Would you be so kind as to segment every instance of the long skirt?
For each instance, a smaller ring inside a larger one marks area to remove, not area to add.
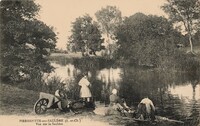
[[[81,87],[80,93],[80,97],[83,98],[87,98],[92,96],[90,90],[87,86],[82,86],[84,87]]]

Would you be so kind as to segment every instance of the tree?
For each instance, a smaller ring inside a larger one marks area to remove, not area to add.
[[[191,52],[193,52],[193,46],[192,37],[195,32],[200,28],[200,1],[198,0],[167,0],[167,2],[162,8],[165,12],[169,14],[169,17],[172,22],[177,23],[181,22],[183,25],[185,29],[184,29],[188,35],[188,37],[191,49]]]
[[[166,18],[150,15],[148,16],[141,13],[137,13],[125,19],[122,25],[120,25],[116,33],[116,38],[118,39],[117,44],[119,45],[118,54],[121,57],[134,63],[141,65],[153,66],[158,67],[164,62],[169,60],[170,56],[174,55],[175,46],[176,48],[175,43],[181,36],[182,35],[175,30],[174,31],[172,24],[168,22]]]
[[[43,72],[50,72],[53,68],[48,61],[47,57],[50,53],[51,50],[55,48],[56,35],[53,31],[53,29],[35,18],[37,15],[40,8],[39,6],[35,4],[32,0],[27,0],[19,1],[21,0],[9,1],[4,0],[0,2],[1,6],[0,10],[1,14],[0,26],[1,30],[1,75],[2,79],[6,80],[10,80],[15,82],[20,81],[25,78],[28,79],[41,78]]]
[[[122,22],[121,11],[114,6],[108,6],[105,8],[103,8],[95,13],[95,15],[99,24],[100,24],[102,32],[105,34],[106,34],[107,39],[106,41],[108,45],[108,46],[112,47],[112,44],[114,44],[110,41],[114,41],[115,38],[114,33],[116,29]],[[112,55],[112,52],[111,47],[109,50]]]
[[[71,43],[71,45],[75,46],[76,49],[74,50],[81,51],[83,56],[86,54],[84,53],[88,54],[90,52],[95,55],[96,55],[95,52],[100,50],[101,49],[101,45],[103,41],[101,38],[101,32],[99,31],[97,23],[93,22],[91,17],[89,15],[85,15],[82,17],[80,17],[75,20],[76,21],[72,23],[72,34],[69,38],[69,43]]]

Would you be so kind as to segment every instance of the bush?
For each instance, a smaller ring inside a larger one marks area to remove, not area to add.
[[[47,90],[46,91],[51,94],[54,94],[56,90],[62,86],[63,84],[64,86],[64,82],[61,80],[61,78],[57,76],[53,76],[53,77],[47,80],[46,84]]]

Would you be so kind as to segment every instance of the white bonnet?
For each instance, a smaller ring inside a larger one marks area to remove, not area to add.
[[[117,94],[117,89],[113,89],[112,92],[112,94]]]

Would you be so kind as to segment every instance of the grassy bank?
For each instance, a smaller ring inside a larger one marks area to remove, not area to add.
[[[0,102],[0,113],[1,115],[18,114],[23,114],[32,113],[33,108],[34,104],[38,98],[40,93],[29,90],[25,90],[14,87],[9,85],[3,84],[1,84],[0,87],[0,97],[1,95]]]
[[[100,114],[96,114],[89,112],[84,112],[80,114],[75,115],[72,113],[61,113],[60,111],[56,110],[48,110],[46,114],[41,116],[37,115],[34,114],[33,109],[34,103],[37,101],[39,93],[29,90],[20,89],[16,87],[4,84],[0,84],[0,97],[1,95],[0,104],[0,109],[1,107],[0,113],[1,117],[3,117],[7,119],[7,120],[12,117],[18,120],[15,120],[18,124],[18,121],[20,118],[27,119],[34,119],[39,118],[44,120],[47,119],[64,119],[71,120],[76,119],[81,120],[81,123],[73,122],[68,123],[64,123],[64,124],[75,125],[82,125],[90,123],[100,124],[105,126],[112,125],[125,126],[123,125],[139,126],[139,125],[136,121],[131,118],[125,117],[123,117],[119,115],[111,115],[105,116]],[[166,121],[168,122],[166,122],[160,121],[162,122],[157,122],[157,125],[162,126],[170,126],[168,125],[175,126],[180,126],[176,124],[177,123]],[[95,113],[98,112],[102,113],[105,108],[101,105],[97,105],[97,108],[95,109]],[[149,123],[144,122],[144,126],[149,126]],[[13,115],[19,115],[14,117]],[[7,121],[5,123],[9,124]]]
[[[31,117],[33,120],[35,117],[39,117],[39,115],[35,115],[33,111],[33,107],[35,103],[39,97],[39,92],[37,92],[29,90],[20,89],[16,87],[10,85],[4,84],[0,84],[0,97],[1,95],[0,102],[0,115],[3,117],[11,117],[11,115],[18,115],[18,117],[23,117],[24,119],[28,118],[27,119]],[[119,120],[120,117],[118,116],[107,116],[105,117],[101,115],[96,115],[93,113],[91,113],[85,112],[81,114],[75,115],[72,113],[63,113],[57,110],[48,110],[48,112],[44,115],[40,116],[40,118],[64,118],[68,119],[73,118],[80,119],[83,121],[90,121],[97,122],[103,124],[119,124],[124,125],[123,124],[127,123],[127,120],[122,120],[124,119]]]

